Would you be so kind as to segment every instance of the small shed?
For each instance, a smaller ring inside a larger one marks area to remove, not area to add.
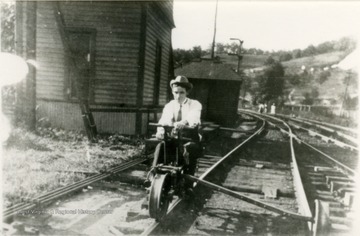
[[[83,129],[82,106],[78,107],[80,98],[93,116],[98,131],[103,133],[144,134],[146,131],[149,112],[155,109],[160,109],[168,100],[168,84],[173,75],[172,60],[171,32],[174,27],[173,16],[173,0],[155,1],[128,1],[16,1],[16,53],[26,59],[31,59],[37,62],[37,68],[29,74],[27,80],[32,86],[25,86],[28,91],[24,94],[30,94],[31,106],[35,112],[36,120],[43,118],[48,118],[52,126],[74,130]]]
[[[232,66],[222,63],[219,58],[213,59],[209,59],[202,58],[193,61],[176,69],[175,70],[175,75],[185,75],[194,86],[194,87],[188,97],[198,100],[203,105],[202,116],[202,120],[213,121],[221,125],[228,126],[233,125],[237,117],[237,113],[239,98],[238,100],[242,81],[241,77],[230,67]]]

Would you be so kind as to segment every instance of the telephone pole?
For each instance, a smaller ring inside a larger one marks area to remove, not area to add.
[[[218,0],[216,2],[215,18],[214,25],[214,32],[212,45],[211,52],[211,59],[214,59],[215,43],[216,33],[217,15],[218,3]]]
[[[242,45],[244,41],[237,38],[230,38],[230,40],[235,40],[239,41],[239,44],[238,49],[236,54],[229,53],[229,55],[236,55],[238,59],[237,69],[237,73],[239,76],[240,78],[240,64],[243,57],[242,58],[241,51]],[[244,94],[242,102],[242,107],[246,106],[243,104],[245,104],[244,102],[246,94],[246,88],[244,88]],[[239,95],[241,95],[240,91],[242,90],[240,88],[239,90]],[[243,86],[245,87],[244,84]]]
[[[230,40],[235,40],[239,41],[239,45],[238,49],[237,54],[228,54],[231,55],[236,55],[238,58],[237,72],[240,76],[240,63],[243,57],[241,55],[241,51],[242,45],[244,41],[237,38],[230,38]]]

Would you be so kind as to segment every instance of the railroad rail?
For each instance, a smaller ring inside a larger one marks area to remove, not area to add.
[[[354,129],[350,129],[346,127],[338,126],[334,126],[337,128],[334,128],[330,126],[331,124],[312,121],[304,120],[300,118],[294,118],[289,116],[278,114],[276,116],[284,119],[293,121],[294,122],[303,124],[312,127],[310,128],[315,127],[322,131],[327,132],[325,133],[330,133],[331,136],[340,137],[337,139],[333,138],[315,131],[313,129],[309,129],[293,124],[291,125],[299,129],[302,129],[306,131],[311,135],[315,135],[321,137],[324,141],[328,142],[329,141],[333,142],[334,144],[341,147],[345,147],[349,148],[353,150],[358,150],[358,148],[354,145],[357,145],[358,141],[356,137],[357,135]],[[349,135],[342,132],[342,130],[345,130],[351,133],[353,135]],[[343,140],[348,142],[346,143],[338,139],[343,139]]]
[[[296,158],[294,149],[293,144],[294,135],[290,127],[287,123],[282,120],[278,119],[278,118],[266,115],[259,116],[254,114],[255,113],[248,113],[248,111],[242,110],[242,112],[245,112],[249,114],[252,114],[257,117],[264,119],[264,116],[267,120],[271,119],[272,121],[268,121],[271,125],[276,126],[280,129],[280,131],[289,135],[290,148],[291,154],[291,158],[293,166],[292,171],[293,176],[294,180],[294,184],[296,191],[297,198],[299,202],[299,213],[306,217],[313,219],[313,215],[310,209],[309,202],[308,202],[302,181],[299,169],[298,162]],[[310,233],[313,229],[313,225],[309,222],[308,226]]]
[[[126,162],[110,169],[103,173],[95,174],[82,180],[70,185],[62,187],[41,195],[35,197],[30,199],[24,199],[24,202],[12,206],[7,208],[3,212],[3,221],[9,221],[13,217],[20,212],[22,212],[47,204],[68,194],[72,193],[89,185],[99,181],[107,178],[115,174],[130,168],[139,164],[147,160],[147,157],[138,158],[128,162]]]
[[[335,233],[346,234],[352,230],[354,220],[351,216],[353,215],[353,207],[355,203],[356,181],[360,177],[353,167],[351,168],[330,155],[302,140],[293,134],[289,133],[296,141],[298,153],[301,157],[300,166],[301,178],[307,182],[306,192],[313,202],[312,209],[312,213],[314,216],[314,222],[312,231],[314,235],[328,233],[328,234]],[[273,120],[277,118],[263,114],[257,114],[257,116]],[[314,151],[316,156],[309,157]],[[250,111],[241,111],[245,113]],[[308,148],[305,151],[304,147]]]
[[[334,124],[311,119],[309,119],[301,117],[296,117],[296,119],[305,122],[312,124],[317,124],[323,127],[332,128],[332,130],[340,130],[342,131],[351,133],[353,136],[357,136],[358,131],[356,128],[352,128]],[[284,118],[295,118],[289,115],[279,114],[274,115],[277,116]]]
[[[355,168],[350,168],[348,163],[346,166],[346,164],[333,157],[334,155],[333,153],[331,157],[331,155],[327,154],[322,150],[321,150],[313,145],[310,144],[297,136],[294,137],[297,141],[302,143],[311,149],[321,154],[321,156],[324,160],[332,165],[334,165],[343,172],[350,176],[354,176],[356,175]],[[351,164],[353,164],[353,162],[358,162],[358,148],[344,143],[327,136],[317,133],[315,131],[307,129],[290,124],[290,125],[296,127],[294,128],[302,129],[308,132],[310,136],[315,136],[319,137],[324,141],[329,144],[329,141],[333,144],[341,148],[346,148],[343,150],[349,149],[353,155],[352,156],[354,157],[347,157],[347,159],[354,159]],[[287,118],[289,117],[284,117]],[[290,119],[293,120],[295,119]]]

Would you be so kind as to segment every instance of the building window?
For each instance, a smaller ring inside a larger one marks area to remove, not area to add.
[[[158,39],[156,43],[155,62],[155,72],[154,85],[153,104],[154,106],[159,105],[160,86],[161,76],[161,62],[162,48],[161,44]]]
[[[75,28],[67,28],[66,31],[70,52],[70,57],[68,63],[69,72],[67,76],[66,93],[68,98],[71,99],[80,98],[78,99],[88,100],[90,96],[90,85],[92,78],[94,75],[94,70],[95,38],[95,30],[91,29]]]

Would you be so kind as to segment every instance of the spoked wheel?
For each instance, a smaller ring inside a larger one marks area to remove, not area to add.
[[[149,213],[151,218],[155,218],[156,221],[159,221],[167,212],[170,200],[169,193],[171,185],[170,176],[169,174],[157,174],[153,180],[152,185],[150,190],[149,207]]]

